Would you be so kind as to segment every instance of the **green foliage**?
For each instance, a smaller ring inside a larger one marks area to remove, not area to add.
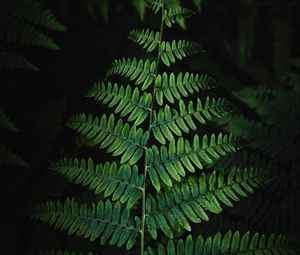
[[[185,240],[181,239],[177,242],[169,240],[166,246],[159,244],[156,253],[150,246],[145,254],[148,255],[156,255],[154,254],[163,255],[169,254],[180,255],[197,255],[216,254],[220,255],[235,254],[247,254],[251,255],[258,254],[294,254],[288,249],[287,240],[284,236],[279,235],[279,236],[272,235],[268,237],[264,235],[260,235],[256,233],[250,237],[249,231],[242,235],[237,231],[235,232],[229,231],[223,235],[219,232],[213,236],[206,238],[201,235],[199,235],[195,241],[190,234]]]
[[[222,204],[231,207],[233,206],[232,201],[239,201],[241,197],[246,197],[248,192],[252,193],[254,188],[261,186],[265,181],[263,174],[261,169],[252,169],[240,171],[239,169],[232,169],[228,176],[224,177],[224,171],[217,174],[214,172],[208,175],[202,173],[198,180],[192,177],[188,178],[186,183],[177,185],[170,190],[165,192],[161,191],[156,195],[156,199],[150,195],[147,199],[147,215],[146,222],[149,233],[155,240],[157,237],[157,230],[159,227],[168,238],[173,238],[173,229],[180,232],[182,228],[188,231],[191,231],[190,221],[194,223],[198,223],[209,220],[208,212],[218,214],[222,212]]]
[[[238,164],[240,167],[251,166],[258,166],[263,167],[274,176],[275,180],[267,186],[265,191],[257,197],[255,204],[245,205],[242,207],[247,208],[244,212],[248,221],[254,222],[260,225],[267,225],[273,231],[283,230],[287,231],[298,229],[299,223],[296,216],[299,212],[299,136],[299,122],[300,114],[299,112],[300,106],[297,76],[300,77],[295,73],[287,72],[285,77],[295,77],[291,80],[286,80],[283,76],[279,86],[273,86],[259,85],[251,87],[247,87],[233,93],[236,98],[246,106],[252,114],[252,117],[242,114],[236,114],[228,119],[224,118],[223,121],[229,131],[244,138],[249,144],[249,148],[243,152],[243,154],[238,153],[227,158],[222,159],[217,165],[221,165],[227,167]]]
[[[117,166],[116,162],[110,163],[108,162],[104,164],[95,164],[92,159],[84,160],[86,159],[68,159],[64,158],[50,166],[51,169],[67,177],[70,181],[88,188],[96,194],[104,193],[104,198],[112,196],[112,201],[119,201],[122,203],[127,203],[127,208],[131,208],[141,197],[142,193],[141,193],[143,181],[142,176],[138,174],[138,169],[136,165],[132,168],[128,165]]]
[[[59,49],[58,45],[48,36],[40,30],[40,28],[63,32],[66,31],[66,27],[56,19],[50,10],[43,8],[36,0],[6,0],[0,2],[0,44],[1,56],[0,68],[7,68],[11,69],[20,68],[39,70],[30,61],[11,50],[7,50],[7,45],[18,43],[28,45],[39,46],[51,49]]]
[[[96,204],[92,204],[89,208],[86,204],[79,204],[73,199],[68,199],[63,203],[58,201],[57,203],[49,202],[40,205],[30,211],[32,217],[48,223],[54,227],[61,230],[67,230],[69,235],[81,236],[85,238],[89,238],[92,242],[100,236],[100,243],[103,245],[108,239],[111,246],[112,245],[116,245],[119,247],[125,245],[128,250],[135,244],[137,236],[138,236],[141,222],[137,216],[133,221],[131,218],[129,208],[122,211],[120,202],[118,202],[113,205],[110,200],[106,200],[106,202],[100,201]]]
[[[128,57],[115,60],[107,73],[105,82],[95,84],[86,96],[106,105],[112,113],[96,116],[86,113],[76,114],[67,122],[67,126],[89,141],[113,156],[105,163],[96,163],[91,159],[64,158],[51,165],[51,169],[66,177],[72,182],[87,188],[95,193],[97,202],[91,205],[75,202],[75,198],[64,201],[43,203],[30,210],[31,217],[49,224],[59,230],[67,231],[69,235],[80,236],[94,241],[99,238],[101,245],[107,244],[119,247],[125,246],[129,251],[140,240],[139,254],[153,254],[152,248],[145,251],[146,242],[157,238],[162,234],[167,238],[175,238],[177,234],[192,230],[192,224],[210,220],[210,214],[220,214],[226,206],[231,208],[234,203],[247,196],[267,181],[261,168],[233,168],[226,172],[220,169],[212,169],[213,164],[221,158],[242,148],[243,142],[236,136],[216,131],[205,132],[198,127],[198,122],[203,126],[230,113],[235,108],[223,98],[213,98],[201,94],[205,90],[216,87],[216,82],[207,75],[186,73],[160,72],[160,63],[170,66],[187,56],[200,52],[199,44],[183,40],[168,42],[163,40],[164,26],[170,27],[175,24],[181,24],[182,20],[192,15],[193,11],[184,8],[172,7],[178,5],[178,1],[148,0],[146,5],[155,13],[161,12],[161,27],[158,33],[145,29],[131,31],[130,38],[141,45],[150,55],[156,49],[156,62],[154,56],[144,59],[140,59]],[[244,234],[240,240],[238,231],[232,236],[229,231],[222,240],[220,233],[204,242],[204,254],[218,253],[221,249],[219,244],[223,240],[222,250],[230,249],[234,253],[240,249],[246,252],[248,248],[249,234]],[[265,238],[255,235],[252,239],[251,249],[264,247]],[[109,82],[108,78],[124,78],[131,81],[132,86]],[[175,241],[169,240],[167,254],[175,254]],[[288,252],[280,236],[276,241],[275,247],[284,247],[279,252]],[[188,237],[185,254],[192,254],[192,238]],[[269,248],[276,252],[272,235],[267,244],[266,255]],[[178,254],[183,254],[184,243],[181,239],[178,243]],[[195,105],[190,95],[200,93]],[[172,104],[172,108],[164,102],[164,98]],[[198,241],[196,251],[202,249]],[[161,245],[158,254],[164,254]],[[259,239],[260,245],[255,244]]]
[[[40,255],[86,255],[84,254],[89,255],[93,255],[95,254],[91,252],[85,253],[80,253],[70,252],[66,250],[65,251],[57,250],[53,250],[49,251],[41,251],[37,254]]]

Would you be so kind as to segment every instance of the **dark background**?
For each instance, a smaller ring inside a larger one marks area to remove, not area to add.
[[[76,186],[68,184],[64,179],[46,169],[50,162],[64,156],[100,156],[91,148],[82,148],[87,143],[65,127],[64,123],[72,114],[80,112],[92,112],[100,114],[104,112],[104,108],[84,98],[85,93],[97,81],[102,81],[108,68],[113,60],[121,57],[140,56],[144,53],[126,38],[130,29],[144,27],[158,27],[158,20],[150,12],[146,13],[145,22],[141,21],[135,9],[123,0],[111,1],[107,22],[99,15],[94,19],[75,1],[44,1],[40,4],[49,8],[69,30],[64,33],[46,31],[62,49],[55,51],[36,47],[14,46],[40,68],[39,72],[18,70],[1,72],[0,80],[1,88],[0,103],[14,121],[21,132],[17,134],[1,134],[1,139],[33,166],[29,169],[7,166],[1,168],[1,186],[3,218],[9,230],[3,240],[9,248],[5,252],[12,254],[24,253],[41,248],[55,248],[59,247],[82,251],[92,249],[99,251],[99,244],[92,246],[89,242],[74,238],[66,238],[65,233],[59,233],[39,223],[31,221],[23,211],[44,200],[54,200],[64,197],[77,195],[81,200],[90,201],[92,197]],[[296,1],[241,1],[203,0],[201,12],[188,20],[186,29],[174,28],[166,32],[167,38],[195,40],[201,43],[206,52],[194,57],[188,58],[175,66],[174,70],[208,73],[218,81],[220,87],[215,93],[228,98],[238,105],[240,104],[230,93],[243,87],[266,83],[278,87],[278,74],[290,66],[287,58],[299,58],[300,4]],[[269,228],[250,223],[242,217],[236,217],[225,213],[223,222],[214,221],[207,232],[229,226],[243,230],[250,228],[256,231],[274,232]],[[240,109],[246,114],[251,115],[251,111],[240,105]],[[189,1],[183,1],[184,6],[196,9]],[[253,7],[256,11],[256,17],[251,21]],[[288,234],[290,228],[277,230]],[[293,233],[300,229],[292,229]]]

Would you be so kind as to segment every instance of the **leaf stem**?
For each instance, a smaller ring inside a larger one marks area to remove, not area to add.
[[[141,228],[140,235],[141,233],[140,244],[140,255],[144,255],[145,247],[145,230],[146,210],[146,188],[147,170],[148,166],[147,165],[148,157],[147,159],[148,151],[146,151],[150,148],[148,147],[145,152],[144,174],[143,186],[142,191],[142,209],[141,224]],[[163,3],[161,10],[161,20],[159,36],[158,51],[156,63],[155,79],[157,77],[160,59],[161,57],[161,46],[163,34],[164,24],[164,5]],[[154,78],[154,84],[152,94],[152,100],[153,100],[151,105],[150,112],[148,131],[150,132],[152,127],[152,118],[154,105],[155,95],[155,91],[156,83]]]

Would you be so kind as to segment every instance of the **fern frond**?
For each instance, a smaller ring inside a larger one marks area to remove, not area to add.
[[[120,116],[123,117],[129,114],[128,121],[135,121],[134,125],[138,126],[146,119],[149,114],[150,109],[152,102],[152,94],[144,92],[140,97],[140,92],[138,88],[134,88],[133,92],[131,86],[124,87],[123,85],[119,86],[116,84],[112,85],[110,82],[106,85],[103,81],[102,83],[98,83],[93,86],[88,93],[87,97],[93,97],[97,101],[107,105],[110,108],[115,107],[115,113],[120,113]]]
[[[186,176],[186,170],[193,173],[196,171],[194,165],[199,169],[203,169],[203,165],[211,165],[213,161],[229,153],[241,148],[241,143],[238,138],[230,134],[229,136],[219,133],[219,135],[212,134],[210,137],[204,135],[201,143],[199,140],[199,136],[195,134],[192,146],[189,141],[184,139],[181,137],[175,142],[174,140],[169,143],[168,147],[164,145],[159,149],[154,144],[151,149],[147,150],[148,155],[147,156],[148,159],[147,166],[150,178],[153,185],[158,192],[161,188],[160,180],[169,187],[173,186],[172,178],[177,181],[181,181],[181,176]]]
[[[142,46],[143,46],[144,49],[147,49],[147,52],[151,52],[155,50],[157,47],[159,43],[159,32],[155,32],[148,29],[144,29],[140,30],[141,29],[137,29],[130,31],[129,38],[130,39],[135,42]]]
[[[214,172],[208,175],[202,173],[198,181],[192,177],[188,177],[188,182],[174,187],[167,192],[161,192],[157,194],[156,199],[151,195],[147,200],[147,220],[146,218],[147,227],[152,237],[156,239],[157,235],[157,229],[160,228],[167,237],[173,238],[173,233],[172,228],[179,232],[181,228],[191,231],[191,227],[189,221],[196,223],[209,220],[208,212],[214,213],[218,214],[222,212],[222,204],[231,207],[233,206],[232,201],[239,201],[241,197],[247,197],[249,193],[253,193],[253,188],[257,188],[263,184],[265,180],[261,169],[246,169],[242,170],[236,169],[232,169],[228,176],[224,176],[224,172],[218,173]]]
[[[29,164],[25,162],[22,158],[10,150],[6,147],[0,144],[0,165],[11,165],[16,166],[29,167]]]
[[[149,138],[149,134],[148,130],[145,134],[141,128],[137,129],[135,125],[131,127],[121,119],[119,119],[116,123],[115,119],[114,114],[110,115],[108,119],[106,115],[103,115],[101,119],[97,117],[93,118],[92,115],[79,114],[74,116],[69,120],[67,124],[68,126],[96,144],[102,149],[107,148],[107,152],[112,154],[114,156],[118,156],[122,154],[121,160],[121,164],[128,162],[131,166],[138,162],[143,155],[145,150],[145,146]]]
[[[105,198],[112,196],[112,201],[118,201],[122,203],[127,203],[127,209],[131,208],[141,197],[141,193],[143,181],[143,177],[138,174],[138,169],[136,165],[132,168],[128,165],[123,165],[120,167],[115,163],[95,164],[93,160],[89,158],[88,160],[82,159],[71,159],[63,158],[49,167],[51,169],[68,178],[69,180],[88,188],[98,194],[103,192]]]
[[[203,75],[188,73],[188,72],[184,74],[180,72],[176,77],[174,73],[169,74],[165,73],[157,75],[156,80],[156,90],[155,92],[156,100],[159,105],[163,105],[163,98],[165,97],[169,102],[173,104],[175,102],[174,99],[180,100],[181,96],[186,97],[190,94],[195,94],[193,93],[198,92],[201,90],[206,90],[211,89],[217,87],[217,85],[214,79],[207,75]]]
[[[132,61],[129,57],[128,59],[123,58],[123,59],[114,61],[112,67],[108,70],[107,75],[107,77],[113,75],[119,75],[124,76],[130,80],[131,81],[135,80],[135,84],[138,85],[142,84],[142,90],[144,90],[148,88],[152,83],[155,78],[156,62],[154,61],[150,62],[150,60],[138,60],[134,57]]]
[[[187,107],[182,99],[179,102],[179,112],[173,109],[166,105],[164,109],[161,109],[157,112],[153,110],[153,122],[151,126],[153,134],[158,141],[164,145],[166,141],[165,138],[170,141],[174,140],[173,134],[178,136],[182,136],[182,131],[185,133],[189,133],[190,129],[195,131],[197,127],[194,121],[195,119],[202,124],[205,124],[213,119],[220,118],[231,112],[234,108],[233,105],[224,99],[220,98],[216,100],[215,98],[209,99],[211,98],[207,97],[204,104],[198,98],[196,108],[191,100]]]
[[[101,246],[110,239],[109,245],[116,245],[121,248],[126,242],[126,248],[129,249],[134,245],[139,234],[140,226],[140,219],[136,216],[134,220],[130,217],[130,211],[127,209],[121,212],[121,205],[118,201],[114,206],[108,199],[105,203],[101,201],[89,207],[85,204],[79,204],[72,199],[68,199],[63,203],[59,201],[55,203],[49,202],[39,205],[29,211],[29,214],[33,219],[40,220],[45,223],[48,223],[56,229],[68,231],[69,235],[81,236],[85,238],[88,238],[92,241],[100,237]]]
[[[77,253],[66,250],[62,251],[63,250],[52,250],[50,251],[40,251],[39,250],[38,255],[86,255],[84,254],[88,255],[92,255],[96,254],[92,252],[84,253]]]
[[[258,233],[252,235],[248,232],[242,234],[238,231],[233,232],[229,231],[223,235],[219,232],[212,236],[206,238],[201,235],[199,235],[195,241],[192,236],[189,234],[185,240],[181,239],[175,242],[172,240],[168,241],[167,245],[159,244],[156,252],[149,246],[144,255],[164,255],[168,254],[177,255],[206,255],[210,254],[219,255],[234,255],[245,254],[249,255],[262,254],[294,254],[289,244],[287,237],[280,235],[276,236],[273,234],[267,237]]]
[[[3,50],[0,45],[0,69],[27,69],[36,71],[40,70],[28,60],[24,57],[20,55],[13,51],[11,51]]]
[[[18,130],[13,122],[2,108],[0,105],[0,129],[2,129],[13,132],[17,132],[20,130]]]
[[[171,43],[163,41],[161,44],[161,54],[160,56],[162,61],[166,66],[170,67],[170,64],[176,62],[176,59],[181,60],[185,57],[196,54],[200,52],[201,52],[201,48],[200,43],[183,40],[176,41],[174,39]]]
[[[189,9],[185,8],[177,7],[179,8],[173,8],[164,10],[164,19],[165,23],[168,27],[172,27],[172,24],[179,21],[183,19],[186,19],[194,15],[195,13],[195,12]]]
[[[293,142],[294,138],[286,134],[283,134],[275,130],[268,127],[260,122],[250,120],[241,115],[236,115],[231,117],[227,121],[225,116],[224,120],[226,124],[226,129],[234,134],[243,138],[249,142],[251,147],[257,149],[264,155],[276,161],[288,162],[294,156],[289,151],[297,151],[296,146]],[[223,123],[223,120],[219,121]],[[295,149],[291,149],[292,146]]]
[[[146,0],[146,7],[153,11],[155,14],[162,8],[164,4],[164,0]]]
[[[4,16],[8,16],[9,18],[14,20],[18,20],[22,22],[28,22],[48,29],[65,32],[68,29],[53,15],[51,11],[42,7],[37,1],[29,0],[10,0],[8,1],[2,1],[0,4],[0,9],[3,13],[0,11]]]
[[[2,39],[8,42],[9,43],[21,43],[27,45],[41,46],[46,48],[58,50],[59,46],[54,43],[53,40],[41,32],[38,31],[33,27],[27,24],[19,23],[19,21],[11,21],[7,24],[1,24],[0,27],[0,39]],[[5,26],[6,27],[1,27],[1,26]]]

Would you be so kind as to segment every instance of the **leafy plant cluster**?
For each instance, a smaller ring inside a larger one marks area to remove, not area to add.
[[[64,158],[52,164],[50,168],[73,182],[89,189],[97,195],[101,194],[102,198],[90,205],[79,202],[74,198],[68,198],[64,201],[49,201],[41,204],[30,210],[30,215],[35,219],[48,223],[55,228],[76,236],[112,246],[125,247],[133,253],[148,254],[293,254],[285,237],[272,235],[268,237],[261,235],[229,231],[223,234],[219,233],[209,237],[204,236],[180,238],[187,231],[191,231],[195,224],[209,221],[211,215],[222,213],[224,207],[231,207],[266,182],[267,178],[262,167],[232,167],[227,171],[212,169],[212,165],[221,158],[242,148],[243,144],[240,139],[231,134],[215,133],[203,134],[198,127],[204,127],[213,120],[219,119],[233,111],[233,105],[223,98],[202,97],[203,91],[216,87],[216,82],[207,75],[184,72],[176,74],[170,72],[170,66],[186,57],[203,51],[198,43],[181,40],[163,41],[164,27],[171,27],[181,20],[193,16],[193,11],[185,8],[171,8],[161,0],[147,0],[147,7],[155,13],[161,15],[161,26],[159,32],[143,29],[135,29],[129,34],[130,39],[142,46],[148,52],[157,51],[156,60],[151,55],[148,59],[126,58],[115,60],[108,71],[105,81],[98,83],[89,91],[87,96],[107,106],[113,113],[95,117],[91,114],[81,113],[73,116],[67,123],[69,127],[115,158],[110,162],[97,162],[90,158]],[[116,76],[120,76],[129,80],[132,85],[122,85],[107,80]],[[68,251],[53,251],[40,254],[74,254]],[[159,238],[163,244],[151,245],[151,241]],[[194,95],[199,95],[195,104],[193,101]]]
[[[34,46],[38,46],[56,50],[60,48],[51,38],[42,31],[44,29],[65,32],[66,28],[61,22],[57,20],[50,10],[44,8],[35,0],[4,0],[0,2],[0,52],[1,56],[0,65],[0,69],[26,69],[37,70],[39,69],[26,58],[18,53],[14,50],[16,44],[20,44]]]

